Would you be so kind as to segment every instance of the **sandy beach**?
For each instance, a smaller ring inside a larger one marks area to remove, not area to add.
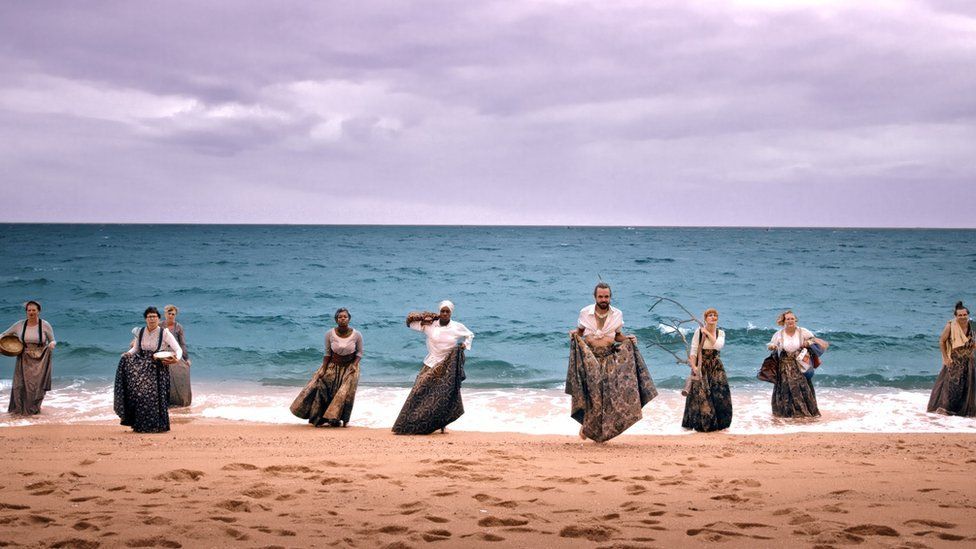
[[[976,475],[976,435],[853,434],[622,436],[602,446],[568,437],[459,432],[423,437],[397,437],[384,430],[358,428],[334,429],[193,421],[161,435],[138,435],[116,426],[80,425],[14,427],[1,429],[0,546],[63,547],[303,547],[332,544],[344,547],[502,546],[666,547],[713,544],[724,547],[790,546],[813,547],[966,547],[976,542]]]

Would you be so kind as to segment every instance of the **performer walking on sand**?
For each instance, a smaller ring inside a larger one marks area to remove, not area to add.
[[[926,411],[945,415],[976,416],[976,372],[974,372],[974,347],[976,347],[976,335],[970,322],[968,310],[961,301],[954,306],[954,319],[947,323],[940,337],[940,348],[943,365],[933,388]]]
[[[603,442],[617,436],[642,418],[642,407],[656,397],[658,393],[636,344],[636,336],[625,336],[621,331],[624,324],[622,312],[611,306],[611,290],[608,284],[600,281],[594,289],[594,304],[580,310],[576,331],[570,332],[570,353],[565,392],[571,396],[571,416],[581,424],[580,438]]]
[[[406,321],[409,328],[425,333],[428,353],[414,385],[396,420],[392,430],[395,434],[430,434],[439,429],[443,432],[446,426],[460,417],[464,412],[460,391],[461,383],[465,378],[464,368],[465,350],[470,350],[474,334],[459,322],[451,320],[455,306],[451,301],[445,300],[439,304],[439,314],[429,312],[408,314]]]
[[[689,364],[692,370],[691,381],[686,400],[682,423],[683,428],[706,432],[726,429],[730,426],[733,414],[730,390],[724,366],[720,358],[720,352],[725,342],[725,331],[718,328],[718,309],[710,308],[703,313],[704,325],[697,328],[693,335],[689,357]]]
[[[52,325],[40,318],[41,305],[36,301],[30,300],[25,305],[25,319],[15,323],[4,332],[0,336],[15,335],[23,345],[23,349],[17,357],[13,377],[8,412],[17,415],[34,415],[40,413],[41,404],[47,391],[51,389],[53,361],[53,351],[56,345]]]
[[[326,332],[324,357],[321,366],[291,405],[290,410],[296,416],[306,420],[316,427],[325,425],[346,427],[350,419],[360,375],[359,365],[363,355],[363,339],[361,333],[350,326],[351,314],[346,308],[339,308],[334,315],[336,327]]]
[[[168,409],[170,377],[168,367],[182,359],[182,349],[177,340],[170,331],[160,324],[160,316],[157,307],[149,307],[144,311],[145,327],[139,330],[133,346],[122,355],[117,368],[114,390],[114,410],[121,420],[122,425],[131,426],[134,432],[167,432],[170,428]],[[155,354],[165,350],[173,354],[164,358],[155,358]]]
[[[771,402],[773,416],[783,418],[820,417],[813,381],[804,375],[807,368],[804,359],[809,359],[808,347],[817,341],[811,330],[798,326],[796,316],[792,310],[786,310],[778,316],[776,323],[783,328],[774,333],[766,348],[777,352],[779,361]]]
[[[192,402],[192,393],[190,377],[190,370],[191,362],[187,348],[184,327],[175,319],[180,310],[175,305],[169,304],[164,307],[165,319],[165,326],[175,337],[182,351],[182,358],[175,363],[168,366],[170,378],[169,407],[189,407]]]

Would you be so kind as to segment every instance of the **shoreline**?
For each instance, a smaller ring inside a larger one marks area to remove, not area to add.
[[[190,421],[167,433],[139,436],[120,426],[75,425],[1,429],[3,490],[0,500],[0,542],[49,547],[196,547],[200,546],[293,547],[335,543],[342,547],[403,547],[539,546],[662,547],[719,542],[724,548],[796,544],[828,546],[857,544],[862,547],[964,547],[976,540],[976,523],[972,523],[976,434],[841,434],[735,435],[715,433],[694,436],[636,435],[597,444],[566,436],[448,431],[447,435],[395,436],[377,428],[315,429],[305,425],[208,424]]]

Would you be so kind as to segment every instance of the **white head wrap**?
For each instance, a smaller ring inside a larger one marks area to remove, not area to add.
[[[440,302],[438,306],[438,310],[442,309],[442,308],[446,307],[451,311],[452,315],[455,307],[455,305],[449,300],[444,300]]]

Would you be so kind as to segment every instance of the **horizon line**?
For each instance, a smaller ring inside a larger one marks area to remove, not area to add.
[[[577,225],[559,224],[454,224],[450,223],[438,224],[374,223],[350,223],[334,224],[330,223],[232,222],[83,222],[61,221],[0,221],[0,224],[11,225],[79,225],[96,226],[100,225],[121,226],[125,225],[140,226],[254,226],[277,227],[426,227],[449,228],[601,228],[642,229],[754,229],[777,230],[788,229],[811,230],[976,230],[976,226],[968,227],[881,226],[819,226],[815,225],[803,226],[768,225],[638,225],[634,224],[604,225],[581,224]]]

